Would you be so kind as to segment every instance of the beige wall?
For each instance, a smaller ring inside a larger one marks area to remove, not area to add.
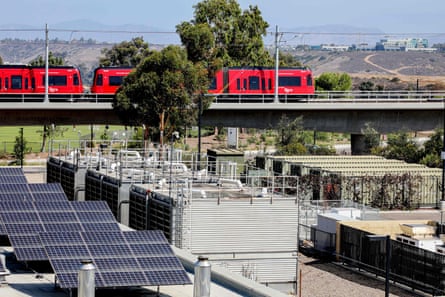
[[[336,252],[339,253],[341,236],[340,231],[340,226],[343,225],[368,232],[378,235],[390,235],[391,239],[395,239],[396,235],[403,233],[401,225],[406,224],[429,224],[435,225],[435,222],[428,220],[402,220],[398,221],[394,220],[370,221],[361,221],[355,220],[353,221],[338,221],[336,229]]]

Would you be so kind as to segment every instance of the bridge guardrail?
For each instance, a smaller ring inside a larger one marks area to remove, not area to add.
[[[423,91],[341,91],[319,91],[314,94],[308,95],[279,95],[278,98],[280,103],[308,103],[312,102],[321,103],[350,102],[366,102],[370,103],[375,102],[426,102],[437,101],[441,102],[445,100],[445,90],[439,91],[428,91]],[[228,103],[271,103],[275,102],[274,95],[268,94],[249,95],[243,94],[221,94],[217,96],[211,95],[215,97],[213,104]]]
[[[361,102],[371,103],[392,102],[445,102],[445,90],[433,91],[420,90],[422,91],[319,91],[311,95],[303,94],[286,94],[278,96],[279,103],[314,103]],[[206,96],[215,97],[212,104],[231,103],[255,103],[266,104],[275,103],[275,98],[273,94],[258,94],[254,95],[238,94],[221,94],[217,95],[209,94]],[[66,103],[109,103],[113,101],[113,97],[108,95],[88,94],[49,94],[49,102]],[[0,94],[0,103],[23,103],[40,102],[45,103],[44,95],[38,94]]]

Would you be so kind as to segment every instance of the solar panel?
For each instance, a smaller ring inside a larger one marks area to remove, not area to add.
[[[0,193],[0,201],[31,201],[33,198],[34,197],[30,194],[32,193],[23,192],[25,193]]]
[[[9,239],[13,247],[14,245],[14,252],[17,259],[21,259],[21,261],[25,260],[40,261],[49,260],[41,244],[39,236],[35,234],[29,235],[9,235]]]
[[[64,193],[63,189],[60,183],[50,183],[46,184],[42,183],[36,183],[32,184],[29,184],[29,189],[31,193]]]
[[[111,212],[111,211],[106,201],[72,201],[71,204],[72,208],[78,212],[108,212],[106,213]]]
[[[1,167],[0,170],[0,176],[24,176],[24,173],[22,168],[14,167]]]
[[[0,211],[1,213],[12,212],[18,212],[16,211],[25,212],[33,212],[35,211],[34,204],[30,201],[1,201],[0,204]]]
[[[68,201],[67,197],[65,193],[53,193],[50,192],[46,193],[32,193],[31,199],[35,201]]]
[[[0,234],[8,235],[16,256],[19,261],[33,261],[48,260],[45,252],[40,240],[33,240],[28,243],[22,240],[27,238],[38,237],[39,232],[69,232],[92,231],[96,232],[101,231],[120,231],[119,226],[106,203],[91,203],[91,207],[87,207],[90,202],[71,202],[67,200],[61,201],[0,201]]]
[[[27,184],[28,182],[25,176],[4,176],[0,175],[0,183],[5,184],[5,183],[14,184]]]
[[[0,222],[0,236],[7,235],[7,232],[5,226],[3,222]]]
[[[27,193],[29,192],[28,185],[26,184],[19,184],[11,183],[7,183],[5,184],[0,184],[0,193]]]
[[[160,231],[130,231],[120,232],[86,232],[64,233],[40,233],[40,238],[48,256],[61,288],[76,288],[78,284],[77,276],[80,266],[81,260],[91,259],[96,267],[96,287],[109,287],[169,285],[182,285],[191,283],[181,263],[174,254],[166,239]]]

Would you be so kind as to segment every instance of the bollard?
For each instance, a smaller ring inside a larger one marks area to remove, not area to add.
[[[209,261],[207,257],[199,256],[198,260],[195,264],[194,269],[194,292],[193,297],[210,297],[211,272],[211,266]]]
[[[81,263],[82,264],[79,271],[78,276],[78,297],[94,297],[95,295],[95,267],[93,264],[92,260],[82,260]]]

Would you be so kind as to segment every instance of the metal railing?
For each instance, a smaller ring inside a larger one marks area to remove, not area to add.
[[[375,102],[402,102],[443,102],[445,98],[445,90],[437,91],[429,91],[425,90],[415,91],[407,91],[396,91],[319,91],[313,94],[291,94],[279,95],[279,103],[326,103],[349,102],[366,102],[370,103]],[[220,94],[214,98],[213,104],[234,103],[276,103],[272,94],[257,94],[253,95],[239,94]]]
[[[378,103],[385,102],[398,102],[402,103],[411,102],[443,102],[445,99],[445,90],[434,91],[428,90],[410,91],[399,90],[395,91],[318,91],[313,94],[284,94],[278,96],[278,102],[275,102],[274,94],[209,94],[208,96],[214,97],[213,104],[236,103],[262,103],[266,104],[275,103],[327,103],[350,102],[365,102],[370,103],[374,102]],[[49,99],[49,103],[109,103],[113,101],[113,95],[92,94],[86,93],[84,94],[50,94]],[[40,102],[45,103],[44,96],[40,94],[0,94],[0,103],[6,103],[10,102],[19,103],[23,103]]]

